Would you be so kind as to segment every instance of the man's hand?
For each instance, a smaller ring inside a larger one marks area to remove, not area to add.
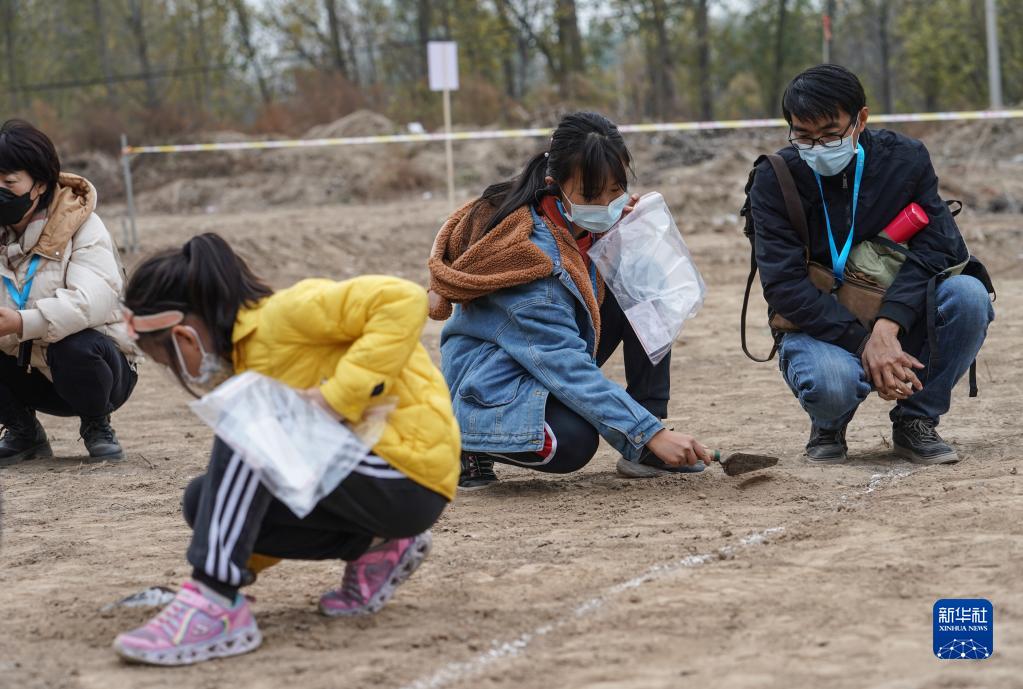
[[[13,334],[21,336],[23,325],[23,320],[20,312],[8,308],[0,307],[0,336],[5,336]]]
[[[916,391],[924,388],[914,370],[924,368],[924,364],[903,351],[898,339],[899,324],[886,319],[878,319],[862,354],[862,364],[879,395],[883,399],[891,401],[906,399]]]
[[[711,458],[706,448],[691,436],[666,429],[662,429],[655,434],[646,445],[656,456],[670,466],[694,465],[701,460],[706,464],[710,464]]]

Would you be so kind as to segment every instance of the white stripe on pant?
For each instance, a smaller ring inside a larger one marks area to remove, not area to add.
[[[215,580],[234,586],[240,586],[242,579],[240,570],[231,560],[231,552],[235,546],[246,519],[248,510],[259,484],[259,480],[252,471],[242,460],[238,453],[233,453],[224,474],[223,480],[218,488],[208,534],[208,549],[204,569],[206,574]]]

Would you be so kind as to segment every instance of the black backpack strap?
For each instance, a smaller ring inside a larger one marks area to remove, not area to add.
[[[777,154],[771,154],[766,156],[774,171],[781,189],[789,220],[792,224],[804,246],[808,255],[810,242],[806,217],[794,178],[784,158]]]
[[[750,271],[747,279],[740,318],[740,332],[741,346],[744,353],[751,360],[758,363],[765,363],[771,361],[777,353],[778,347],[777,337],[767,358],[758,358],[749,351],[747,340],[747,315],[750,296],[752,288],[758,269],[755,251],[755,232],[753,223],[749,193],[753,185],[756,170],[765,159],[778,158],[784,164],[783,159],[776,155],[772,156],[762,155],[755,162],[745,188],[746,199],[740,213],[745,219],[744,233],[750,241]]]
[[[749,359],[759,363],[765,363],[771,361],[777,353],[778,347],[778,338],[775,338],[772,348],[769,354],[766,358],[758,358],[749,351],[747,341],[747,315],[749,300],[753,283],[757,272],[757,265],[755,251],[751,245],[751,265],[746,285],[741,312],[740,323],[740,333],[742,350]]]

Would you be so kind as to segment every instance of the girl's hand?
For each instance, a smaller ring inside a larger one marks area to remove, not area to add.
[[[17,311],[4,307],[0,307],[0,336],[5,336],[13,334],[21,335],[23,327],[23,320],[21,314]]]
[[[341,416],[333,409],[324,397],[319,387],[314,387],[297,391],[301,397],[312,404],[322,409],[339,421],[343,420]]]
[[[633,211],[640,198],[640,194],[631,194],[629,200],[622,213],[622,217],[627,215]]]
[[[692,436],[667,429],[662,429],[654,435],[646,445],[656,456],[670,466],[694,465],[701,460],[708,465],[712,462],[708,450]]]

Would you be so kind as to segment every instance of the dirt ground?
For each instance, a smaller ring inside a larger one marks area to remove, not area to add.
[[[941,429],[964,459],[957,465],[919,469],[890,455],[886,403],[872,396],[851,423],[851,462],[826,468],[808,466],[801,456],[809,423],[772,364],[753,364],[740,353],[736,328],[749,250],[733,219],[696,227],[681,205],[682,230],[710,286],[706,306],[680,337],[673,359],[672,421],[712,446],[777,453],[781,464],[757,476],[728,478],[715,467],[695,476],[632,482],[615,476],[615,454],[604,445],[585,471],[556,478],[500,466],[500,485],[457,499],[436,524],[434,553],[381,614],[366,620],[328,620],[315,613],[316,597],[340,578],[340,563],[287,562],[269,570],[249,590],[266,642],[255,654],[177,670],[122,665],[109,648],[115,635],[144,621],[153,611],[127,608],[101,613],[100,607],[150,585],[178,585],[190,572],[183,556],[190,536],[178,507],[183,488],[205,465],[211,434],[185,407],[187,397],[151,366],[144,369],[138,391],[114,421],[129,457],[119,464],[83,464],[76,422],[44,418],[58,457],[0,471],[4,501],[0,585],[0,686],[5,689],[338,688],[545,687],[634,688],[667,687],[888,689],[1023,688],[1023,479],[1020,475],[1023,405],[1023,270],[1023,218],[1016,214],[967,215],[963,222],[974,252],[988,260],[1000,290],[996,318],[980,360],[981,396],[970,400],[961,385]],[[446,205],[435,200],[376,205],[262,210],[250,213],[144,217],[140,226],[144,250],[177,243],[196,231],[220,230],[277,286],[314,274],[343,278],[366,272],[390,272],[423,282],[425,257]],[[937,598],[985,597],[995,604],[995,656],[975,662],[940,662],[931,651],[931,608]],[[435,357],[441,325],[431,322],[424,337]],[[756,345],[767,348],[767,332],[754,315]],[[612,360],[610,374],[622,381],[620,362]]]

